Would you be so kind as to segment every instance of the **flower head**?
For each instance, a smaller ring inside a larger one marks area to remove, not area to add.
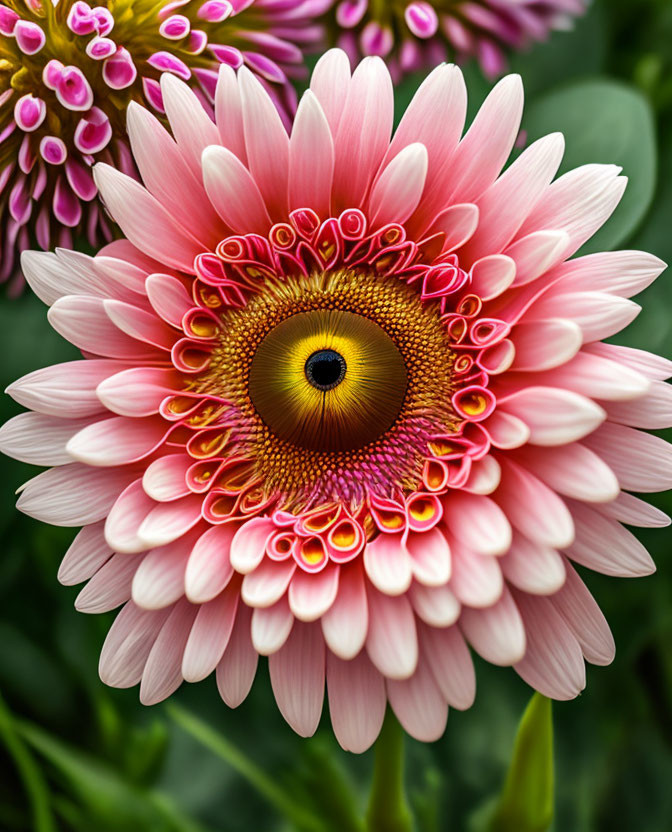
[[[588,0],[473,0],[387,0],[380,2],[373,0],[337,0],[330,15],[330,28],[337,43],[353,58],[359,55],[380,56],[388,59],[394,73],[398,75],[435,65],[449,56],[460,61],[473,56],[478,59],[487,76],[498,76],[506,67],[506,51],[525,49],[531,42],[545,40],[553,29],[569,28],[574,16],[583,14]]]
[[[209,112],[213,112],[218,65],[247,66],[259,77],[287,118],[295,108],[294,90],[287,80],[303,73],[302,50],[319,39],[321,30],[314,22],[314,14],[322,8],[325,0],[177,0],[155,3],[144,0],[103,0],[99,6],[81,0],[61,0],[55,3],[38,0],[8,0],[0,9],[0,220],[3,230],[0,240],[0,281],[13,275],[15,252],[35,241],[45,250],[55,245],[71,246],[73,228],[84,228],[93,246],[110,239],[110,228],[98,205],[91,167],[95,161],[106,161],[129,173],[134,170],[125,135],[125,110],[130,101],[144,101],[160,114],[165,112],[159,81],[163,73],[169,72],[189,83]]]
[[[166,74],[161,88],[174,140],[145,108],[129,107],[130,142],[145,186],[103,164],[94,173],[107,207],[126,235],[93,258],[71,252],[23,254],[26,278],[47,305],[52,326],[84,352],[84,359],[34,372],[8,388],[14,399],[31,409],[4,425],[0,447],[21,460],[53,466],[23,487],[18,506],[31,517],[66,526],[83,526],[60,567],[64,584],[88,582],[75,603],[82,612],[101,612],[123,605],[103,648],[99,674],[111,686],[140,685],[141,701],[151,704],[215,671],[221,696],[232,707],[243,701],[252,683],[259,655],[267,655],[277,704],[294,730],[309,736],[320,719],[326,679],[333,729],[345,749],[363,750],[376,738],[388,700],[410,735],[435,740],[443,731],[449,706],[468,708],[476,690],[468,644],[490,662],[511,666],[535,688],[559,700],[576,696],[585,685],[584,661],[606,665],[614,656],[610,629],[572,564],[623,577],[650,573],[653,561],[623,525],[664,526],[666,517],[627,492],[664,489],[672,485],[672,453],[667,443],[638,429],[669,425],[671,363],[642,351],[601,343],[635,318],[639,307],[627,299],[653,281],[665,264],[645,253],[624,251],[569,259],[611,214],[626,184],[616,166],[588,164],[553,181],[564,149],[561,134],[534,142],[502,173],[518,134],[522,108],[521,79],[510,75],[497,85],[462,138],[467,95],[459,68],[441,65],[424,81],[392,138],[393,94],[389,73],[379,58],[366,58],[352,74],[345,53],[334,49],[319,61],[288,136],[269,94],[249,70],[222,69],[215,98],[226,103],[215,126],[184,82]]]

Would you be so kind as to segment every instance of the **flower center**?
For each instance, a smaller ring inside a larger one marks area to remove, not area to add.
[[[253,479],[263,484],[266,494],[290,510],[308,508],[331,500],[360,501],[371,492],[383,496],[418,487],[432,436],[454,431],[460,421],[452,408],[454,356],[437,302],[423,302],[416,291],[394,277],[386,278],[347,270],[267,281],[243,306],[221,313],[221,333],[205,369],[188,388],[228,403],[225,417],[237,455],[251,462]]]
[[[407,387],[407,373],[404,361],[392,338],[377,324],[361,314],[331,309],[317,309],[291,316],[280,323],[261,341],[252,360],[249,381],[250,398],[264,423],[275,435],[300,447],[321,451],[350,450],[363,447],[376,439],[393,425],[402,407]]]

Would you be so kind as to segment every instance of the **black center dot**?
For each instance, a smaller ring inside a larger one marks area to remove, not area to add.
[[[347,369],[345,360],[337,351],[326,349],[313,353],[307,360],[305,366],[305,375],[310,384],[319,390],[326,391],[333,389],[340,384],[344,377]]]

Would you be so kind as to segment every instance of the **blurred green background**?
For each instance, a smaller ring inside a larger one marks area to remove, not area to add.
[[[177,723],[169,707],[141,707],[136,690],[120,691],[105,688],[97,677],[98,654],[113,615],[85,617],[72,608],[77,589],[58,586],[56,568],[74,532],[46,527],[15,512],[13,491],[34,472],[3,457],[0,481],[0,692],[0,830],[111,832],[119,830],[247,832],[295,828],[246,779]],[[672,3],[668,0],[597,0],[572,33],[556,33],[550,42],[512,60],[512,68],[523,75],[527,93],[526,129],[529,139],[553,130],[565,131],[568,146],[565,169],[588,161],[621,163],[631,182],[621,207],[588,248],[644,248],[672,263]],[[554,705],[556,777],[555,832],[670,832],[672,828],[672,534],[665,530],[641,534],[658,565],[657,575],[634,581],[588,576],[589,584],[611,623],[619,650],[610,668],[588,668],[588,688],[577,701]],[[477,663],[478,693],[475,706],[465,713],[452,711],[444,737],[433,746],[407,741],[409,792],[423,831],[474,829],[473,814],[497,792],[505,776],[516,728],[531,691],[513,672]],[[198,685],[184,685],[173,700],[201,718],[267,773],[267,784],[307,806],[329,807],[330,829],[350,829],[339,792],[348,782],[364,805],[372,764],[371,752],[358,758],[340,751],[325,719],[314,740],[300,741],[284,723],[272,701],[266,666],[262,661],[251,696],[235,713],[220,702],[213,678]],[[27,293],[17,301],[0,300],[3,387],[23,373],[76,355],[47,326],[44,306]],[[672,356],[672,287],[666,274],[640,298],[643,313],[618,340]],[[490,86],[474,65],[465,68],[474,110]],[[419,79],[406,81],[398,91],[400,110],[406,105]],[[0,415],[2,421],[19,410],[3,396]],[[672,511],[670,494],[652,498],[662,509]]]

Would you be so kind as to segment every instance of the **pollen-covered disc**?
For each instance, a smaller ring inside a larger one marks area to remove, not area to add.
[[[363,447],[390,428],[401,410],[407,387],[407,372],[402,356],[393,341],[379,325],[363,316],[340,310],[321,309],[297,314],[286,319],[274,328],[259,345],[251,364],[249,386],[250,397],[263,421],[276,435],[301,447],[317,450],[345,450]]]

